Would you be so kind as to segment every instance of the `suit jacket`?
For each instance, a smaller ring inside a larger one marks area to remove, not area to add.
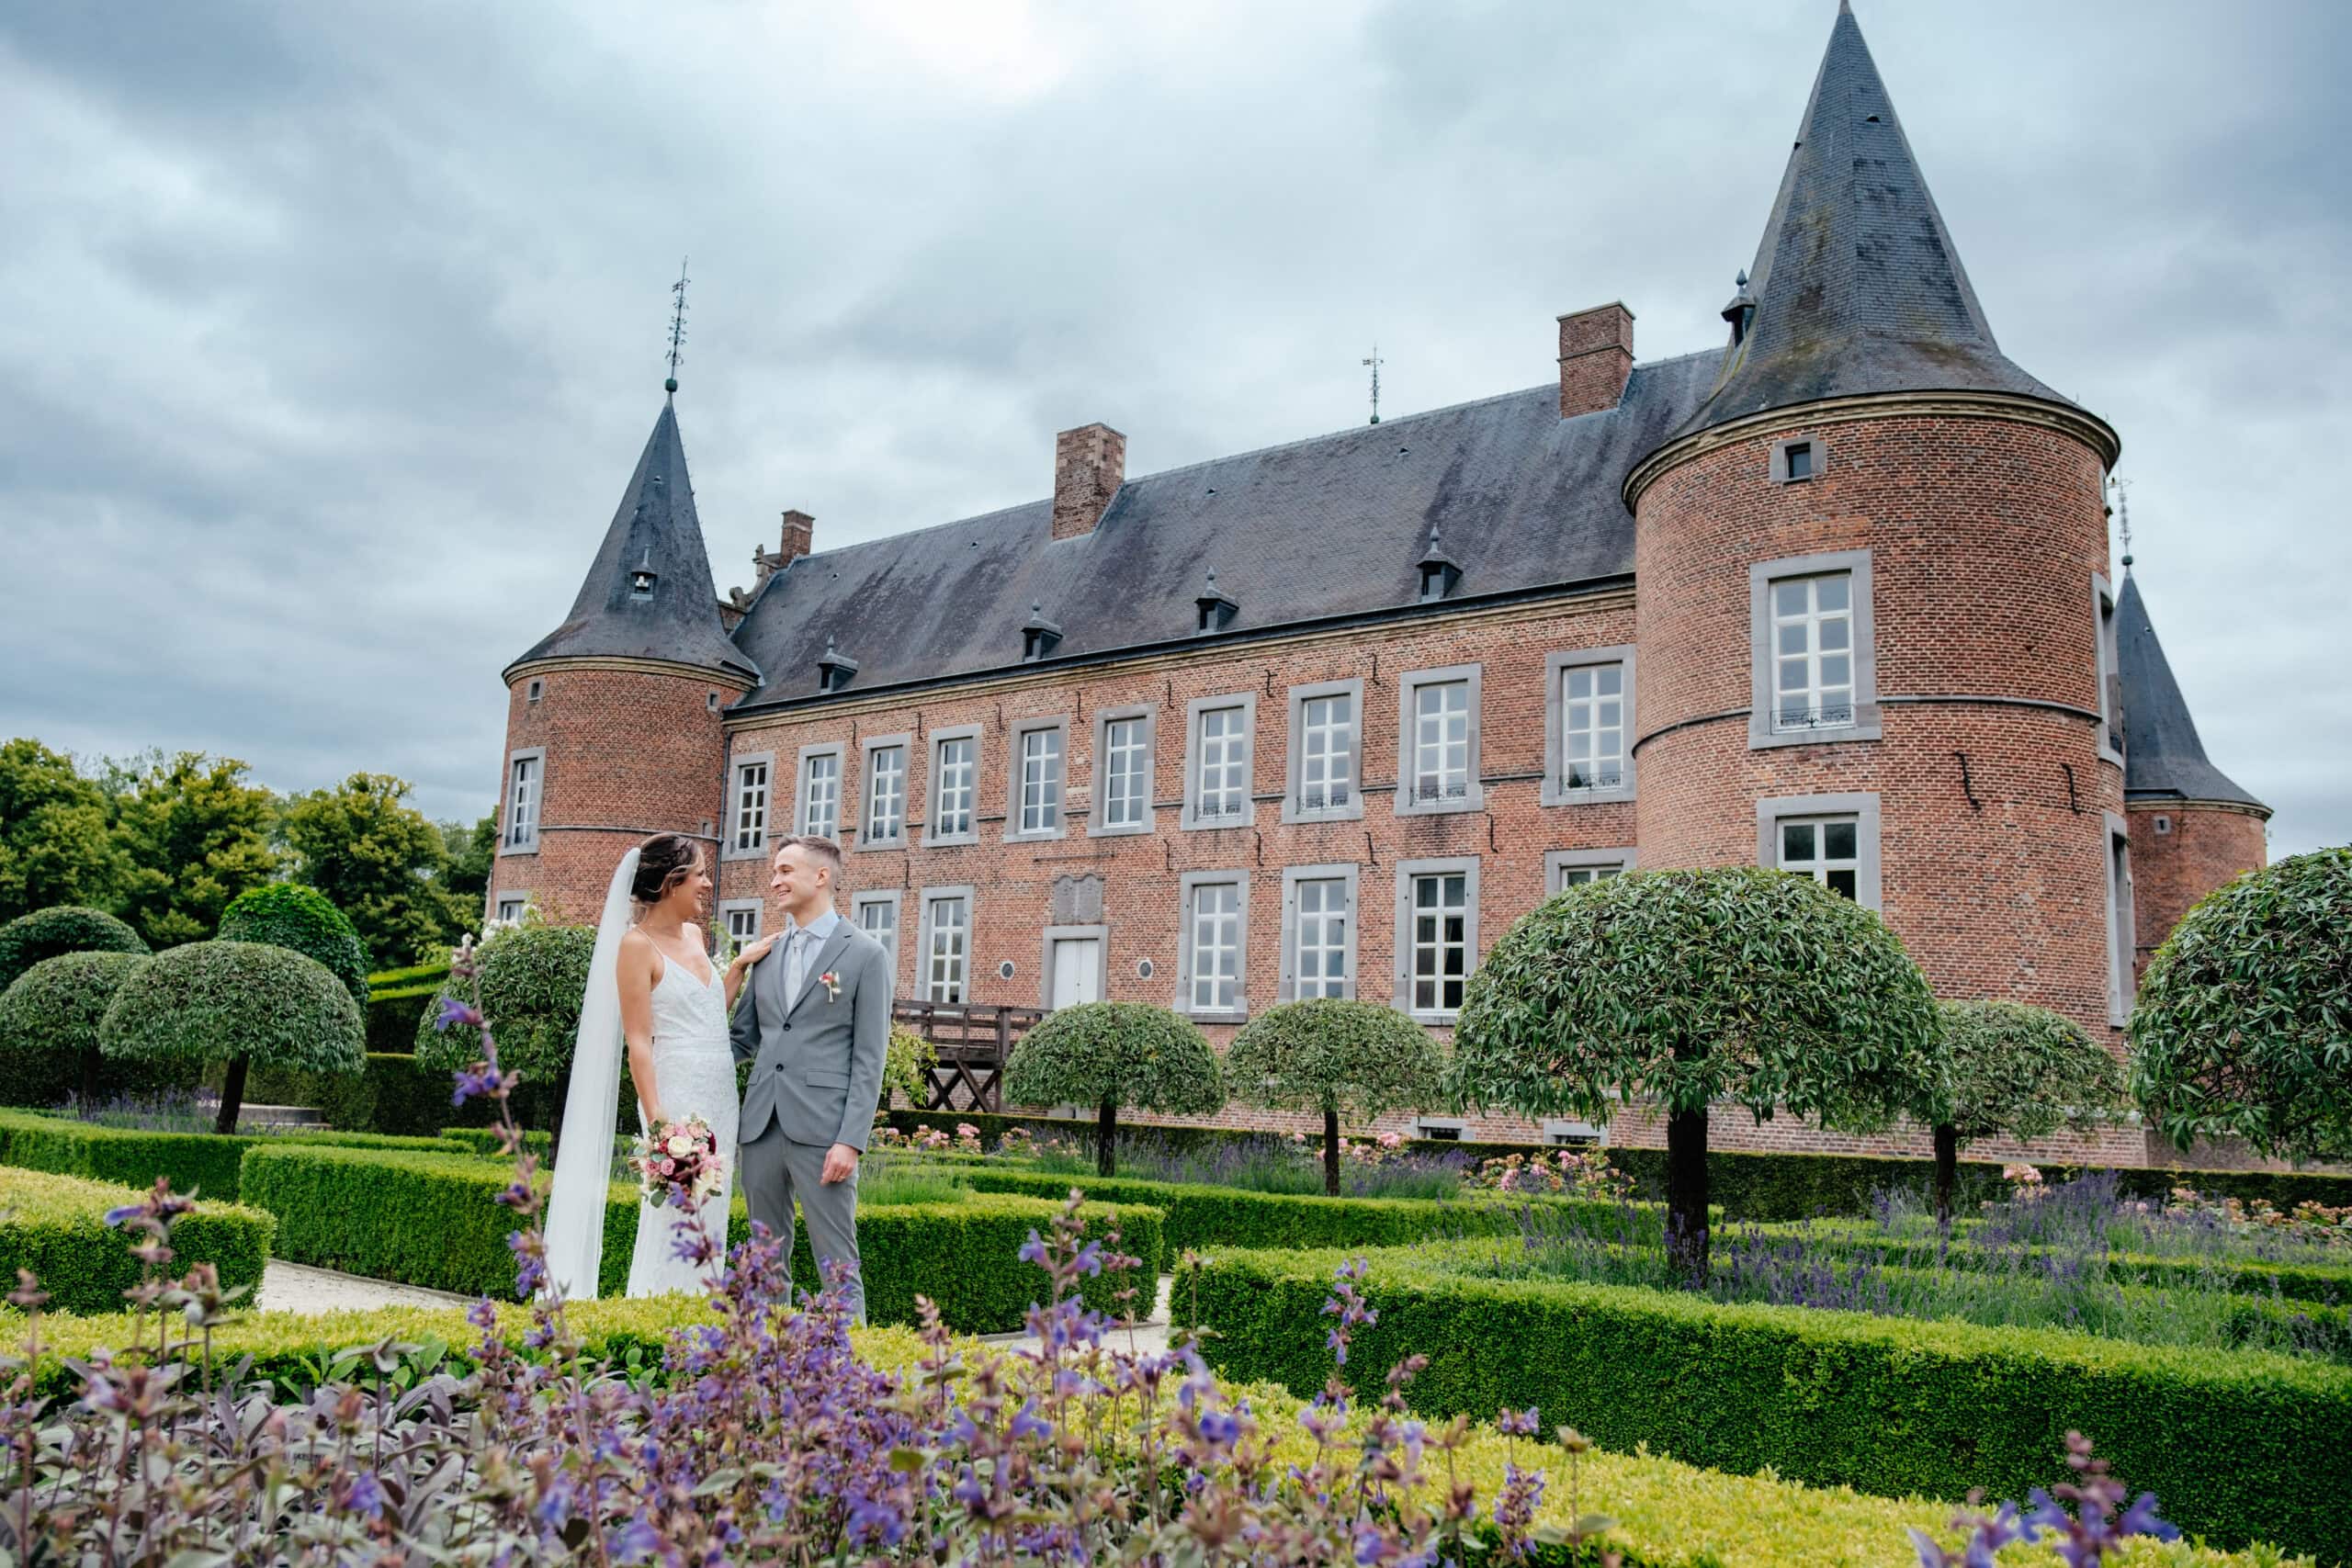
[[[891,1011],[894,970],[882,944],[843,918],[819,949],[800,994],[788,1010],[784,1001],[785,953],[780,942],[752,966],[731,1021],[730,1042],[735,1059],[754,1063],[742,1106],[740,1137],[744,1144],[757,1139],[774,1122],[792,1142],[819,1145],[839,1143],[864,1151],[880,1097]],[[831,971],[838,979],[838,997],[831,996],[818,977]]]

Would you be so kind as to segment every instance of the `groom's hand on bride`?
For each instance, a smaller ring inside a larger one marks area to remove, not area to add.
[[[859,1152],[848,1144],[837,1143],[830,1147],[826,1155],[820,1175],[821,1183],[828,1185],[836,1184],[848,1179],[857,1168],[860,1158]]]

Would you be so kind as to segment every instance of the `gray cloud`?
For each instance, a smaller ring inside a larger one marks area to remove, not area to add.
[[[1042,494],[1054,429],[1101,417],[1126,430],[1136,473],[1349,424],[1363,416],[1362,354],[1379,338],[1391,411],[1438,406],[1546,379],[1557,311],[1623,297],[1649,358],[1713,344],[1733,272],[1749,259],[1834,7],[1703,0],[1629,8],[1526,4],[1102,6],[989,0],[928,7],[518,2],[496,6],[17,6],[0,17],[0,517],[19,589],[0,630],[0,728],[96,753],[160,743],[241,754],[278,788],[310,787],[362,766],[402,773],[435,815],[478,815],[494,794],[505,662],[560,617],[657,407],[664,290],[684,252],[696,277],[681,412],[718,581],[738,581],[784,505],[816,513],[820,545],[885,535]],[[2352,113],[2335,85],[2352,61],[2352,12],[2321,0],[2228,18],[2190,4],[1862,4],[1860,17],[2005,348],[2124,433],[2143,588],[2216,761],[2275,806],[2274,852],[2352,840],[2352,685],[2342,678],[2352,565],[2333,471],[2351,413],[2340,280],[2352,272]]]

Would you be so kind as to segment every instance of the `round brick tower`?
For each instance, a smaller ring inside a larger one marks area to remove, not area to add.
[[[1717,384],[1702,407],[1630,474],[1624,491],[1635,519],[1639,840],[1645,867],[1760,863],[1807,872],[1881,910],[1944,998],[2002,997],[2053,1008],[2109,1038],[2129,977],[2128,891],[2120,926],[2111,902],[2122,855],[2123,776],[2101,642],[2107,544],[2104,477],[2119,446],[2113,432],[2001,355],[1852,16],[1840,14],[1754,265],[1725,314],[1733,333]]]
[[[501,840],[485,913],[495,916],[526,900],[554,921],[594,923],[620,855],[648,834],[667,830],[696,835],[715,846],[721,809],[725,707],[757,683],[757,670],[723,630],[673,403],[666,401],[567,620],[504,671],[510,703],[501,794]]]

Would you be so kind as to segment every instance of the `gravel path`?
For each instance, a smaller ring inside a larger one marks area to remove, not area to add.
[[[1152,1316],[1134,1330],[1133,1347],[1140,1352],[1157,1352],[1167,1349],[1170,1323],[1170,1303],[1173,1282],[1173,1275],[1160,1275]],[[985,1343],[1035,1350],[1039,1348],[1038,1339],[1023,1331],[978,1337]],[[1108,1342],[1122,1350],[1129,1348],[1129,1337],[1125,1331],[1114,1331]]]
[[[469,1304],[471,1298],[452,1293],[366,1278],[274,1258],[269,1261],[254,1303],[265,1313],[315,1314],[344,1310],[366,1310],[391,1306],[439,1306]]]

